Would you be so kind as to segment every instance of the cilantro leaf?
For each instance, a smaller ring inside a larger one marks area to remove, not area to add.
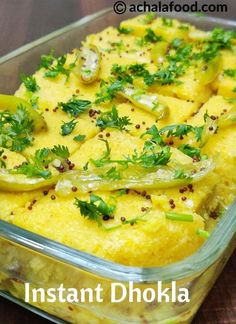
[[[136,45],[141,47],[146,46],[150,43],[156,43],[163,40],[163,37],[159,35],[156,35],[154,31],[151,28],[147,28],[146,31],[146,35],[145,33],[144,37],[138,37],[135,41],[135,43]]]
[[[179,146],[178,149],[183,153],[190,157],[199,159],[200,161],[201,155],[201,150],[198,148],[196,148],[188,144],[183,144]]]
[[[71,134],[75,127],[77,123],[75,120],[72,120],[68,122],[63,122],[63,124],[61,126],[61,134],[62,136],[66,136],[70,134]]]
[[[162,36],[160,36],[156,35],[154,31],[150,28],[149,27],[146,31],[146,35],[144,37],[144,42],[149,43],[147,42],[154,43],[158,42],[162,40],[163,40]]]
[[[105,143],[106,149],[103,153],[102,157],[101,158],[96,160],[92,159],[89,160],[97,167],[101,167],[108,163],[109,163],[110,159],[111,148],[110,147],[108,141],[104,139],[99,139]]]
[[[162,17],[161,19],[162,21],[162,25],[168,27],[173,27],[173,20],[168,18]]]
[[[78,209],[79,207],[81,215],[85,218],[88,218],[89,220],[97,222],[98,226],[102,226],[102,220],[106,217],[107,220],[112,217],[112,213],[113,213],[116,207],[116,206],[112,205],[108,205],[102,198],[96,195],[92,194],[90,196],[90,202],[79,200],[76,196],[74,204]]]
[[[0,112],[0,147],[6,148],[12,151],[21,152],[28,146],[32,145],[33,137],[32,138],[33,128],[33,122],[30,117],[26,109],[21,105],[17,109],[15,113],[5,112]]]
[[[226,31],[221,28],[215,28],[211,33],[211,35],[205,42],[201,51],[195,55],[196,60],[197,59],[202,59],[206,62],[210,61],[218,55],[219,55],[219,51],[223,49],[231,49],[232,47],[232,40],[236,38],[236,34],[234,31],[230,30]]]
[[[39,97],[38,97],[34,95],[33,95],[30,100],[30,101],[31,106],[35,109],[38,109],[38,103]]]
[[[61,109],[72,117],[76,118],[81,114],[86,111],[91,107],[91,102],[92,101],[79,99],[75,96],[73,96],[72,99],[71,99],[65,103],[61,102],[58,105]]]
[[[59,145],[55,146],[51,149],[47,148],[43,148],[36,151],[34,155],[34,156],[29,157],[26,162],[24,162],[19,166],[15,169],[11,170],[11,173],[23,174],[30,178],[33,177],[40,177],[46,179],[47,179],[51,178],[52,174],[50,170],[48,170],[48,167],[51,162],[56,158],[64,160],[68,159],[69,155],[69,151],[67,147]]]
[[[95,103],[96,104],[100,104],[107,101],[111,101],[117,94],[120,90],[121,92],[124,86],[124,81],[122,80],[111,80],[111,83],[107,85],[104,81],[101,82],[100,87],[100,92],[96,93],[97,100],[96,98]]]
[[[129,68],[126,66],[122,66],[117,64],[113,64],[111,71],[111,75],[112,74],[119,80],[125,83],[133,83],[133,78],[129,72]]]
[[[41,58],[41,62],[39,68],[43,68],[48,69],[52,64],[54,60],[55,60],[57,59],[53,56],[53,52],[51,51],[50,53],[46,55],[42,55]]]
[[[87,135],[78,134],[80,135],[75,136],[73,139],[78,142],[81,142],[85,140],[86,136]]]
[[[199,142],[201,139],[203,130],[203,126],[199,127],[195,127],[191,125],[185,124],[176,124],[172,125],[169,125],[159,130],[157,129],[156,125],[154,125],[148,130],[144,133],[143,133],[141,137],[145,136],[146,135],[152,135],[151,139],[147,140],[145,143],[145,147],[148,148],[153,148],[153,146],[157,144],[161,146],[165,146],[166,145],[165,141],[162,136],[165,132],[166,134],[167,139],[169,137],[177,137],[182,139],[185,136],[192,132],[195,136],[196,141]],[[198,156],[198,154],[195,155]]]
[[[153,12],[149,12],[151,13],[146,14],[144,18],[143,17],[142,21],[144,24],[149,24],[155,19],[156,15],[157,14]]]
[[[179,168],[175,170],[174,179],[192,179],[187,175],[186,175],[185,171],[183,169],[179,169]]]
[[[156,126],[157,125],[152,125],[141,137],[145,136],[146,135],[150,135],[152,136],[151,139],[145,142],[145,147],[147,147],[147,145],[152,146],[152,144],[159,144],[161,146],[165,145],[165,143],[159,131]]]
[[[148,151],[144,144],[144,148],[143,150],[140,154],[135,150],[132,156],[125,156],[124,159],[118,160],[114,160],[110,159],[111,149],[107,140],[101,139],[105,143],[106,147],[106,149],[101,158],[96,160],[92,159],[90,159],[90,163],[91,162],[97,167],[101,167],[108,164],[115,163],[122,165],[126,167],[130,164],[139,165],[144,168],[150,168],[161,165],[167,165],[169,161],[171,156],[170,147],[168,146],[161,147],[159,151],[157,153],[154,149],[152,145]]]
[[[181,138],[187,135],[194,130],[192,125],[184,124],[172,124],[174,125],[169,125],[164,127],[161,129],[160,130],[160,134],[163,134],[167,132],[166,136],[168,137],[172,137],[170,136]]]
[[[236,78],[236,69],[227,69],[225,70],[224,71],[224,75],[228,76],[232,78]]]
[[[69,153],[68,147],[67,147],[63,145],[55,145],[51,150],[52,153],[56,155],[56,156],[61,158],[64,159],[68,159],[70,154]]]
[[[46,148],[41,149],[36,151],[34,156],[30,158],[27,162],[24,162],[13,171],[13,173],[22,174],[23,174],[30,178],[31,177],[41,177],[45,179],[47,179],[51,177],[51,172],[46,168],[51,161],[50,157],[49,159],[50,150]]]
[[[156,152],[152,150],[150,153],[145,151],[139,155],[136,150],[132,156],[127,156],[126,159],[127,162],[133,164],[137,164],[145,168],[152,168],[156,166],[165,165],[167,165],[170,159],[171,155],[170,148],[169,146],[165,146],[158,152]]]
[[[111,47],[109,48],[104,49],[105,52],[109,53],[113,52],[117,52],[119,55],[123,50],[124,52],[126,48],[124,43],[122,39],[121,41],[117,42],[109,42],[109,43]]]
[[[134,30],[131,28],[127,28],[119,26],[117,29],[120,34],[129,34]]]
[[[183,40],[179,38],[176,38],[172,40],[171,45],[174,49],[178,49],[183,43]]]
[[[103,178],[117,180],[121,179],[121,175],[119,171],[116,167],[112,167],[104,174],[100,176]]]
[[[69,77],[72,70],[75,66],[76,60],[77,62],[77,57],[75,61],[75,62],[71,63],[68,68],[65,68],[65,65],[67,57],[68,56],[64,55],[59,57],[55,60],[52,62],[56,61],[56,62],[55,66],[54,64],[47,67],[47,71],[44,73],[44,77],[49,78],[55,78],[60,74],[64,75],[66,76],[66,80],[68,80]]]
[[[233,38],[234,39],[236,39],[236,32],[231,30],[225,30],[221,28],[215,28],[212,32],[210,41],[213,43],[216,43],[220,49],[229,48],[231,48]]]
[[[152,83],[154,82],[158,82],[163,85],[171,84],[175,82],[178,77],[183,75],[185,73],[185,69],[183,65],[178,65],[174,62],[172,62],[166,67],[162,68],[155,73]]]
[[[126,130],[125,126],[130,125],[131,125],[130,119],[127,116],[119,117],[117,109],[115,106],[113,106],[111,111],[102,113],[100,117],[97,119],[96,124],[96,125],[102,129],[109,128],[116,128],[122,131],[122,130]]]
[[[37,84],[36,79],[32,76],[27,76],[23,74],[22,74],[20,78],[21,78],[21,83],[22,81],[28,91],[32,92],[33,93],[39,90],[40,88]]]

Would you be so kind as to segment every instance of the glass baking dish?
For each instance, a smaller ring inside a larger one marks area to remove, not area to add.
[[[220,273],[235,247],[236,239],[236,203],[235,201],[222,218],[205,244],[193,255],[180,262],[166,266],[146,268],[125,266],[104,260],[68,247],[0,220],[0,295],[13,301],[57,323],[71,322],[76,323],[173,323],[190,323],[195,314]],[[40,56],[54,49],[56,55],[60,55],[78,47],[80,43],[88,34],[97,32],[110,25],[117,26],[122,20],[130,18],[132,14],[117,15],[110,9],[106,9],[100,12],[85,18],[19,49],[5,56],[0,59],[0,93],[13,93],[19,85],[19,75],[23,72],[27,74],[33,73],[39,63]],[[156,288],[156,281],[162,281],[164,287],[171,287],[171,282],[176,281],[176,286],[188,288],[190,295],[190,303],[168,303],[162,302],[144,303],[130,303],[126,300],[120,303],[110,303],[110,290],[112,282],[121,282],[127,286],[130,281],[142,291],[147,288]],[[66,288],[74,287],[78,289],[90,287],[95,288],[100,283],[103,288],[104,303],[36,303],[32,305],[24,302],[24,286],[25,282],[30,283],[31,288],[57,288],[62,282]],[[213,18],[174,13],[174,14],[163,14],[163,16],[172,17],[191,23],[204,30],[220,27],[227,29],[235,29],[236,22]]]

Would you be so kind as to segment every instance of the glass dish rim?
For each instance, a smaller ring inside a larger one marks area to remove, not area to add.
[[[0,220],[0,237],[13,242],[47,256],[61,261],[95,275],[109,279],[127,282],[130,281],[144,283],[155,282],[159,280],[165,282],[178,280],[195,275],[203,271],[212,265],[221,255],[235,234],[236,232],[236,199],[214,229],[209,239],[203,244],[201,248],[192,255],[179,262],[164,266],[156,267],[143,267],[127,266],[109,261],[78,250],[23,229],[4,221]],[[113,12],[112,8],[106,8],[96,13],[89,15],[75,22],[57,30],[30,43],[23,46],[0,58],[0,65],[52,39],[84,25],[96,19]],[[199,18],[203,22],[210,22],[218,24],[223,24],[232,28],[236,28],[236,21],[206,16],[202,17],[195,17],[191,15],[183,13],[171,13],[166,14],[162,13],[161,16],[173,17],[184,20],[188,17],[192,23],[199,22]]]

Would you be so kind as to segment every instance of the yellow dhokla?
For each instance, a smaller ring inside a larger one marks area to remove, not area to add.
[[[137,17],[123,22],[118,30],[112,26],[97,34],[89,35],[82,45],[95,51],[90,55],[99,54],[94,64],[101,64],[99,73],[92,82],[84,82],[81,76],[81,66],[90,78],[91,70],[85,70],[78,48],[64,57],[63,62],[49,55],[34,76],[24,80],[15,95],[34,105],[47,124],[47,130],[33,133],[34,140],[22,150],[13,150],[3,145],[0,157],[2,170],[23,173],[28,178],[42,175],[46,177],[53,168],[65,174],[61,160],[55,157],[47,164],[41,160],[41,164],[35,165],[35,151],[60,145],[68,148],[69,154],[66,158],[67,167],[75,172],[99,172],[105,165],[107,172],[99,177],[110,181],[111,190],[89,190],[82,192],[74,184],[69,194],[63,195],[53,185],[28,192],[18,192],[0,191],[0,218],[18,226],[93,255],[119,263],[136,266],[158,266],[173,263],[194,253],[202,245],[224,210],[234,199],[236,192],[235,164],[236,160],[236,130],[232,116],[235,112],[235,54],[233,50],[235,35],[229,35],[227,45],[222,40],[223,29],[203,34],[194,27],[175,20],[156,18],[149,15]],[[177,184],[163,187],[159,182],[153,188],[120,188],[114,191],[113,186],[131,166],[142,172],[163,172],[168,169],[173,174]],[[197,171],[197,164],[211,161],[211,168],[195,183],[186,172],[192,167],[192,174],[204,172],[204,168]],[[213,70],[213,57],[219,57],[218,68]],[[132,96],[127,95],[127,91],[133,91]],[[222,127],[217,124],[223,118]],[[157,56],[154,62],[153,55]]]

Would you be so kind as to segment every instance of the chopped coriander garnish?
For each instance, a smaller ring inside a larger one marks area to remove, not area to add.
[[[204,126],[200,126],[198,127],[193,127],[193,131],[195,135],[196,140],[197,142],[201,141],[203,130]]]
[[[77,123],[75,120],[72,120],[68,122],[63,122],[63,125],[61,127],[61,134],[62,136],[66,136],[70,134],[71,134],[75,127]]]
[[[115,210],[116,206],[113,205],[109,205],[100,197],[96,195],[92,194],[90,196],[90,200],[89,202],[80,200],[76,197],[75,200],[74,205],[78,208],[80,209],[80,213],[84,218],[88,218],[89,220],[97,222],[98,226],[102,226],[102,220],[108,220],[112,215]]]
[[[148,152],[144,150],[141,154],[138,154],[135,150],[133,156],[127,156],[125,161],[127,161],[127,163],[136,164],[137,164],[145,168],[152,168],[156,166],[165,165],[167,165],[169,161],[171,156],[170,147],[166,146],[162,148],[161,148],[159,152],[155,152],[154,150],[151,150],[151,152]]]
[[[21,105],[17,109],[15,113],[5,112],[0,112],[0,147],[6,148],[12,151],[21,152],[28,146],[32,145],[33,139],[32,135],[33,131],[33,121],[29,117],[27,110]]]
[[[70,154],[69,153],[68,147],[67,147],[63,145],[55,145],[51,150],[52,153],[58,157],[62,158],[63,159],[68,159]]]
[[[156,82],[160,83],[162,85],[167,85],[176,82],[176,79],[180,76],[181,76],[185,73],[185,69],[183,65],[178,65],[174,62],[172,62],[166,67],[164,67],[159,70],[154,74],[154,78],[153,81]]]
[[[139,154],[135,149],[133,155],[125,156],[123,160],[111,160],[110,157],[111,149],[107,140],[101,140],[104,141],[106,146],[106,150],[103,154],[101,158],[96,160],[92,159],[90,160],[95,166],[100,167],[101,167],[107,164],[116,163],[127,167],[129,165],[127,164],[139,165],[144,168],[152,168],[157,166],[166,165],[167,165],[170,159],[171,155],[170,148],[169,146],[161,147],[159,151],[157,152],[155,151],[153,147],[152,147],[148,150],[146,150],[145,144],[143,151]]]
[[[55,60],[57,59],[53,56],[53,52],[51,51],[50,53],[46,55],[42,55],[41,58],[41,62],[39,68],[43,68],[48,69],[52,64],[54,60]]]
[[[172,136],[176,137],[180,137],[178,138],[185,136],[193,130],[193,126],[192,125],[184,124],[172,124],[174,125],[169,125],[164,127],[161,129],[160,130],[160,134],[163,134],[167,132],[166,136],[168,137]]]
[[[166,144],[165,143],[161,135],[160,134],[159,130],[157,129],[156,125],[152,125],[141,137],[142,137],[146,135],[150,135],[152,136],[150,140],[146,141],[147,144],[145,145],[154,144],[158,144],[162,146]]]
[[[23,174],[27,176],[28,177],[41,177],[45,179],[47,179],[51,177],[51,172],[45,168],[51,161],[49,158],[50,149],[44,148],[42,149],[36,151],[34,156],[29,159],[28,161],[23,163],[14,170],[13,172],[19,174]]]
[[[172,124],[174,125],[170,125],[166,126],[159,130],[159,132],[162,136],[162,134],[167,133],[166,136],[169,137],[175,137],[182,138],[192,132],[193,133],[195,134],[195,137],[197,141],[200,141],[202,135],[203,127],[195,127],[191,125],[185,124]]]
[[[157,14],[153,12],[149,12],[151,13],[146,14],[144,18],[143,17],[142,21],[144,24],[149,24],[155,19],[156,15]]]
[[[143,77],[144,80],[147,85],[151,85],[154,81],[154,75],[149,72],[145,67],[145,64],[141,64],[138,63],[126,66],[115,64],[112,67],[111,73],[120,81],[124,84],[128,83],[132,84],[135,77]]]
[[[147,42],[155,43],[161,41],[163,39],[162,36],[160,36],[156,35],[154,31],[152,29],[148,28],[146,31],[146,35],[144,37],[144,42],[149,43]]]
[[[100,139],[101,141],[105,143],[106,150],[104,151],[102,156],[101,158],[96,160],[92,159],[90,161],[97,167],[101,167],[108,163],[109,163],[110,159],[111,148],[110,147],[108,141],[104,139]]]
[[[154,83],[166,84],[170,84],[176,82],[176,78],[180,76],[185,72],[185,68],[182,66],[178,66],[175,62],[171,62],[169,65],[164,68],[159,69],[156,73],[151,73],[145,68],[145,64],[135,64],[128,66],[120,66],[115,64],[111,70],[112,74],[116,76],[118,80],[117,79],[118,85],[113,79],[113,83],[115,83],[114,87],[119,86],[121,87],[118,91],[122,90],[122,87],[128,83],[133,83],[133,79],[136,77],[142,77],[146,85],[150,86]],[[112,96],[107,97],[111,100],[114,97],[116,93]],[[113,86],[112,89],[113,91]]]
[[[180,47],[182,45],[183,41],[183,40],[179,38],[176,38],[172,40],[171,45],[174,49],[176,49]]]
[[[96,124],[96,125],[102,129],[109,128],[116,128],[122,131],[122,130],[126,130],[126,128],[125,126],[131,125],[130,119],[127,116],[119,117],[117,109],[115,106],[113,106],[111,111],[102,113],[101,116],[97,119]]]
[[[189,30],[189,28],[190,28],[188,24],[181,24],[178,28],[178,29],[183,30]]]
[[[175,52],[167,57],[169,62],[181,63],[186,65],[186,64],[190,63],[189,61],[191,60],[192,50],[193,49],[191,44],[187,44],[183,42],[181,44],[178,40],[178,47],[175,39],[174,43],[172,43],[172,45],[175,50]],[[176,47],[174,47],[175,45]]]
[[[140,47],[142,47],[146,45],[147,43],[145,41],[143,37],[137,37],[134,42],[136,43],[134,44]]]
[[[224,70],[224,75],[234,78],[236,78],[236,69],[228,69]]]
[[[155,43],[163,40],[162,36],[158,35],[156,35],[154,31],[150,28],[148,28],[144,37],[142,37],[136,38],[135,43],[138,46],[142,47],[148,45],[150,43]]]
[[[116,167],[112,167],[104,174],[100,176],[103,178],[115,180],[119,180],[121,179],[121,175],[119,171]]]
[[[116,198],[117,197],[122,196],[127,194],[127,189],[121,189],[119,190],[115,193]]]
[[[224,98],[228,103],[232,104],[236,103],[236,98]]]
[[[227,31],[220,28],[216,28],[211,32],[211,36],[204,42],[202,50],[194,56],[196,60],[197,59],[202,59],[206,62],[210,61],[218,55],[220,50],[225,49],[231,49],[232,47],[232,40],[236,38],[236,34],[235,32],[231,30]]]
[[[148,146],[149,145],[154,144],[158,144],[162,146],[166,144],[164,138],[161,136],[166,133],[166,137],[176,137],[182,139],[185,135],[186,137],[189,133],[193,133],[197,142],[201,140],[203,130],[203,126],[197,127],[198,126],[195,127],[191,125],[185,124],[172,124],[174,125],[170,125],[166,126],[159,130],[157,129],[156,125],[154,125],[147,131],[140,137],[142,137],[146,135],[150,135],[152,136],[150,140],[146,141]],[[180,149],[186,151],[191,148],[189,147],[181,146]],[[197,155],[198,156],[197,152],[195,152]]]
[[[133,83],[133,78],[131,74],[130,72],[129,74],[129,68],[126,66],[122,66],[117,64],[113,64],[111,71],[111,74],[115,76],[116,76],[117,79],[125,83]]]
[[[233,38],[234,39],[236,39],[236,32],[232,30],[225,30],[221,28],[215,28],[212,32],[210,42],[217,44],[220,49],[228,48],[229,50],[231,47]]]
[[[85,74],[90,75],[92,72],[92,70],[90,69],[84,69],[83,71]]]
[[[75,96],[73,96],[70,100],[64,103],[62,102],[61,101],[58,105],[63,111],[67,113],[72,117],[77,117],[84,112],[88,110],[91,106],[91,102],[92,101],[79,99]]]
[[[198,148],[192,146],[188,144],[183,144],[179,146],[178,149],[182,152],[190,157],[195,158],[196,158],[200,159],[201,157],[201,150]]]
[[[120,80],[112,80],[110,84],[107,85],[104,81],[101,81],[100,87],[100,91],[97,93],[96,94],[97,99],[95,100],[95,104],[100,104],[107,101],[111,101],[117,94],[117,92],[122,91],[122,90],[124,86],[124,82]]]
[[[22,74],[21,76],[21,80],[25,86],[27,90],[33,93],[39,90],[40,88],[37,84],[36,79],[32,76],[27,76]]]
[[[214,58],[219,54],[219,49],[217,44],[215,43],[205,43],[201,51],[199,53],[195,53],[194,58],[197,60],[201,59],[207,63],[208,62]]]
[[[47,70],[44,74],[45,77],[51,78],[55,78],[60,74],[65,75],[67,80],[68,80],[69,77],[71,72],[75,66],[77,59],[76,60],[76,61],[70,64],[68,68],[65,68],[64,64],[65,65],[67,57],[68,56],[64,55],[56,59],[56,64],[54,65],[50,65],[47,69]]]
[[[35,109],[38,109],[38,103],[39,97],[33,96],[32,96],[30,100],[30,102],[31,106]]]
[[[177,169],[175,170],[174,179],[192,179],[187,175],[186,175],[185,171],[182,169]]]
[[[173,27],[173,20],[168,18],[162,17],[161,19],[162,21],[162,25],[168,27]]]
[[[78,142],[81,142],[85,140],[86,136],[87,135],[83,135],[79,134],[80,135],[75,136],[73,139]]]
[[[128,28],[122,27],[121,26],[117,28],[118,32],[122,34],[128,34],[132,32],[134,30],[132,28]]]
[[[182,221],[189,222],[193,222],[193,215],[189,214],[185,214],[172,212],[166,212],[165,215],[167,219],[175,221]]]
[[[52,175],[51,171],[49,170],[48,169],[48,165],[56,158],[66,160],[69,156],[69,151],[67,147],[59,145],[56,146],[55,145],[52,149],[46,148],[40,149],[36,151],[34,156],[32,156],[15,169],[11,170],[11,173],[23,174],[30,178],[33,177],[40,177],[45,179],[49,179]]]
[[[145,75],[145,74],[149,73],[146,69],[144,63],[140,64],[141,63],[134,63],[136,64],[132,64],[127,67],[128,73],[130,73],[131,72],[134,76],[139,77],[144,77]]]
[[[126,49],[125,45],[122,39],[121,41],[117,42],[109,42],[111,46],[110,48],[102,49],[106,52],[109,53],[117,51],[118,53],[119,54]]]

